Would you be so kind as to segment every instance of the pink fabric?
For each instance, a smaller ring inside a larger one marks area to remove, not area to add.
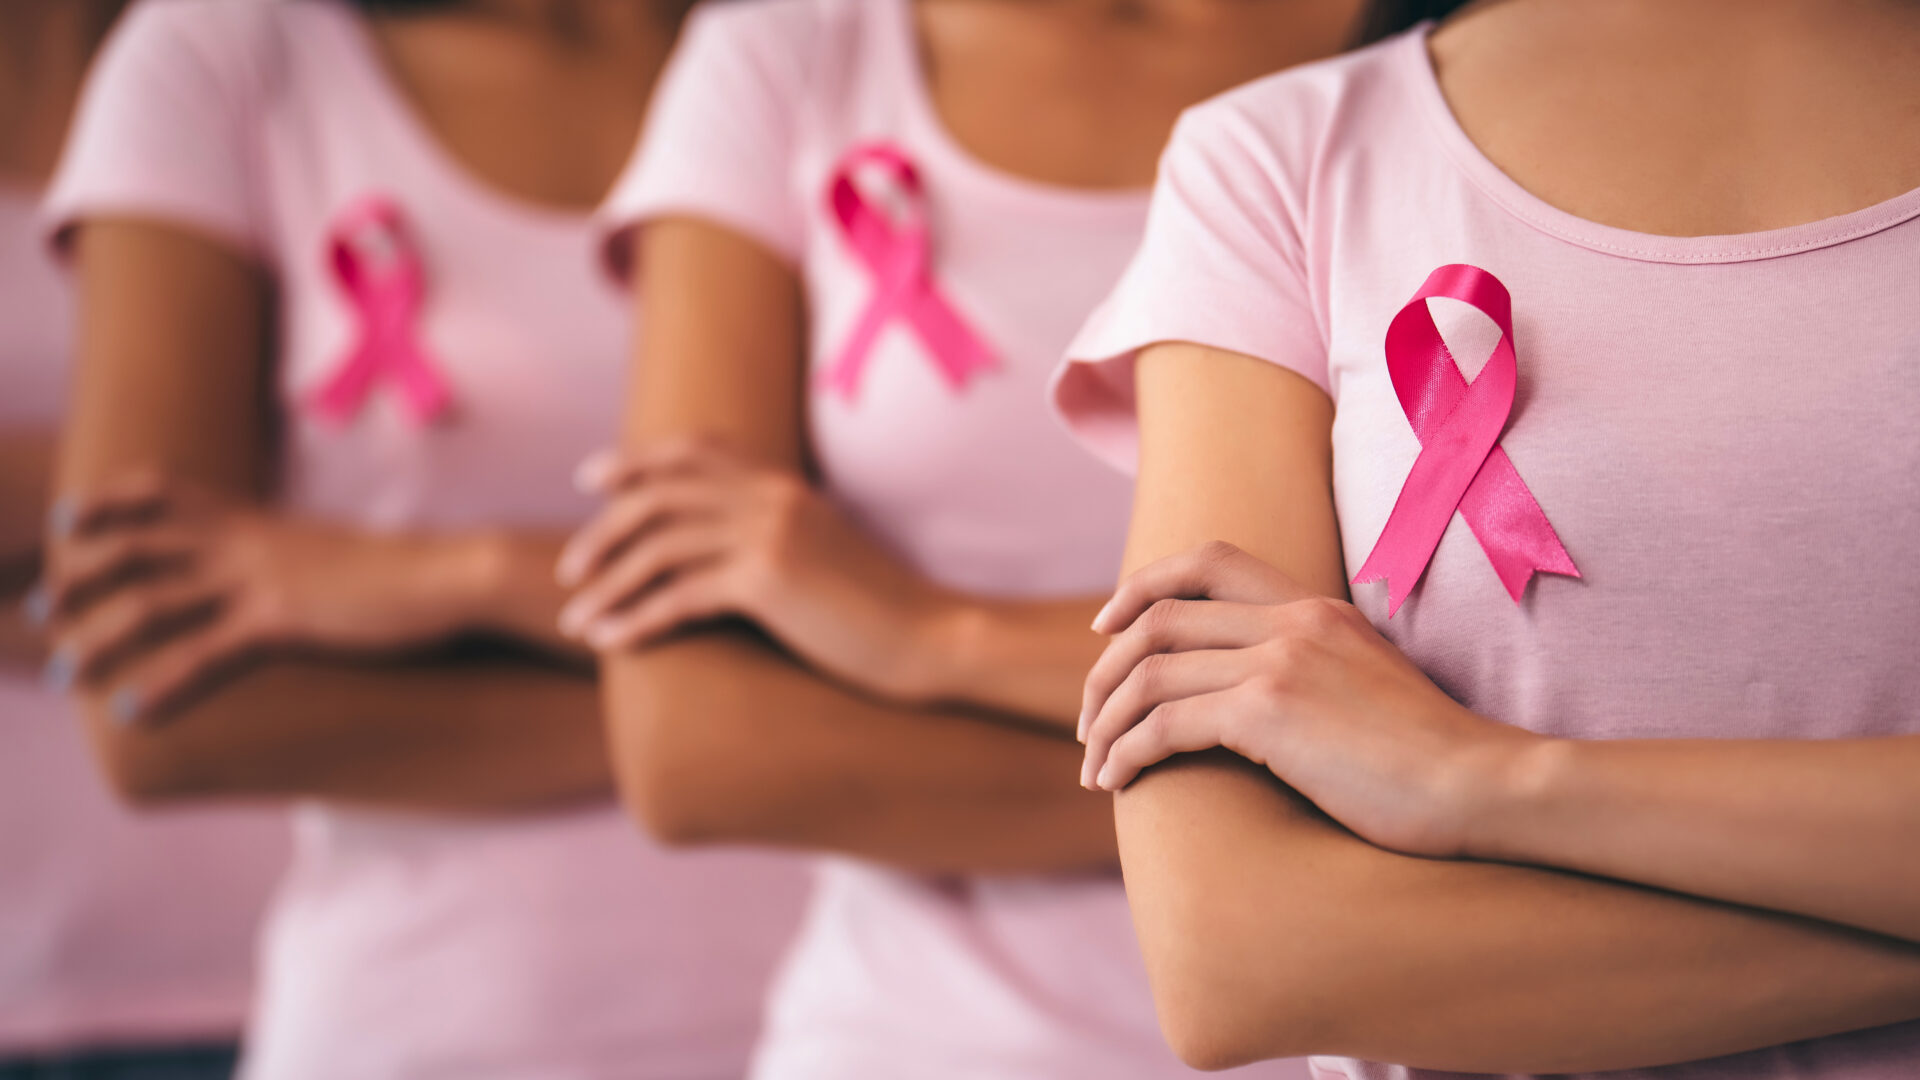
[[[797,266],[806,282],[815,367],[836,358],[873,301],[873,272],[848,246],[825,198],[847,152],[883,140],[916,169],[931,252],[930,283],[1000,360],[956,391],[913,326],[895,319],[874,340],[854,400],[814,384],[809,423],[827,490],[912,566],[953,587],[1004,595],[1105,594],[1117,574],[1130,498],[1125,482],[1078,453],[1046,412],[1042,395],[1051,366],[1086,311],[1111,285],[1140,236],[1147,202],[1144,191],[1092,192],[1033,183],[987,167],[949,139],[929,105],[917,61],[908,0],[738,0],[697,13],[658,96],[640,155],[606,207],[615,263],[622,266],[630,225],[664,217],[691,216],[732,228]],[[762,1080],[892,1080],[897,1077],[1158,1078],[1187,1075],[1161,1040],[1120,883],[1114,875],[931,879],[835,858],[825,862],[810,915],[778,987],[754,1074]],[[1254,1075],[1300,1076],[1301,1065],[1273,1064]]]
[[[1583,222],[1528,195],[1480,154],[1447,111],[1418,31],[1346,57],[1262,80],[1188,112],[1164,160],[1146,241],[1119,286],[1073,342],[1055,401],[1090,446],[1123,466],[1134,456],[1131,357],[1142,345],[1180,339],[1237,351],[1290,368],[1332,394],[1335,494],[1348,566],[1362,563],[1421,450],[1390,376],[1382,342],[1391,320],[1434,267],[1463,261],[1488,270],[1510,289],[1519,383],[1502,443],[1584,576],[1539,575],[1516,606],[1463,520],[1448,527],[1418,588],[1391,622],[1384,582],[1354,588],[1355,603],[1446,689],[1480,712],[1533,730],[1589,738],[1693,736],[1825,738],[1920,732],[1920,667],[1913,663],[1912,613],[1920,603],[1920,387],[1912,378],[1920,337],[1920,190],[1843,217],[1761,234],[1683,239],[1644,235]],[[1607,1076],[1675,1080],[1888,1080],[1920,1074],[1920,1022],[1702,1063]],[[1454,355],[1472,375],[1500,332],[1484,317],[1439,298],[1430,302]],[[1332,1059],[1315,1061],[1325,1075],[1374,1080],[1442,1075]]]
[[[356,13],[338,2],[164,1],[135,8],[100,60],[49,208],[56,223],[124,216],[164,220],[247,254],[271,270],[280,296],[279,396],[286,424],[284,502],[290,509],[375,528],[573,527],[592,509],[568,482],[575,463],[615,435],[628,327],[626,300],[596,271],[588,217],[534,207],[484,187],[447,157],[391,85]],[[570,813],[470,819],[388,815],[314,804],[299,813],[296,859],[266,934],[263,986],[245,1072],[255,1080],[376,1080],[448,1075],[533,1080],[736,1077],[744,1067],[769,973],[798,921],[806,880],[797,861],[753,853],[675,857],[642,840],[618,809],[607,803]],[[336,366],[358,333],[356,310],[335,279],[327,239],[340,212],[371,192],[383,192],[403,211],[423,264],[426,294],[417,330],[459,403],[452,415],[425,428],[410,422],[389,393],[374,393],[349,425],[324,424],[297,403]]]
[[[175,813],[140,819],[119,807],[104,789],[79,723],[62,698],[41,690],[36,672],[0,668],[0,1058],[88,1046],[233,1039],[240,1030],[249,1000],[256,924],[286,858],[287,830],[284,815],[260,811]],[[34,195],[0,186],[0,427],[48,428],[57,423],[62,403],[73,313],[68,291],[38,240]]]

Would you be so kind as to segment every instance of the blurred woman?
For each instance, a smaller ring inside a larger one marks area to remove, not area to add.
[[[523,0],[374,4],[173,0],[137,9],[103,54],[49,205],[81,290],[80,379],[60,465],[51,597],[58,628],[52,674],[75,685],[109,774],[126,797],[148,804],[242,796],[301,799],[296,860],[265,934],[264,984],[244,1068],[251,1078],[728,1077],[741,1071],[769,966],[792,930],[800,881],[791,863],[754,856],[672,859],[641,841],[612,807],[591,658],[557,635],[553,557],[585,507],[566,482],[572,463],[612,431],[629,313],[593,268],[588,215],[628,152],[681,11],[627,0]]]
[[[285,856],[286,823],[277,813],[202,811],[140,821],[113,803],[92,765],[81,727],[64,697],[39,686],[44,603],[26,591],[37,575],[49,476],[72,339],[72,299],[37,231],[39,191],[52,169],[88,59],[122,6],[115,2],[34,1],[0,4],[0,1077],[85,1076],[190,1080],[229,1076],[251,992],[254,929]]]
[[[1138,242],[1156,157],[1179,110],[1243,79],[1332,51],[1347,36],[1352,7],[1342,2],[1175,0],[744,0],[699,14],[663,85],[640,155],[607,207],[615,248],[651,307],[638,344],[624,455],[592,462],[584,477],[613,499],[569,550],[562,571],[579,588],[565,625],[604,653],[617,769],[628,801],[656,833],[679,843],[751,842],[833,853],[775,998],[754,1073],[761,1078],[1167,1077],[1187,1072],[1161,1044],[1117,876],[1109,800],[1076,789],[1071,735],[1083,674],[1100,647],[1087,625],[1118,567],[1128,489],[1078,454],[1043,409],[1042,387],[1061,349]]]
[[[1058,400],[1088,442],[1139,472],[1128,578],[1095,626],[1117,636],[1087,685],[1085,782],[1115,791],[1126,882],[1169,1037],[1189,1060],[1212,1067],[1311,1050],[1323,1076],[1363,1079],[1626,1071],[1645,1080],[1891,1080],[1920,1074],[1920,675],[1912,623],[1920,579],[1920,6],[1898,0],[1560,3],[1474,4],[1436,27],[1407,15],[1462,5],[1379,3],[1379,46],[1248,85],[1185,116],[1164,160],[1149,234],[1125,278],[1073,345]],[[1223,747],[1242,755],[1184,760],[1133,779],[1172,754]]]

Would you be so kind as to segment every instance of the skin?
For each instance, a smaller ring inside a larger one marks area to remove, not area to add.
[[[36,191],[52,173],[89,58],[124,4],[117,0],[20,0],[0,7],[0,186]],[[42,526],[56,433],[48,426],[13,424],[0,426],[0,666],[29,672],[45,659],[44,634],[23,608],[39,571]]]
[[[29,616],[26,607],[32,584],[40,570],[40,526],[44,516],[46,478],[51,468],[53,433],[40,428],[14,427],[0,430],[0,666],[17,670],[31,670],[43,661],[45,650],[41,632]]]
[[[1114,842],[1109,808],[1071,783],[1078,754],[1065,736],[1079,707],[1079,682],[1101,647],[1086,625],[1101,601],[1081,596],[1014,604],[937,587],[857,534],[808,476],[801,282],[797,269],[743,237],[706,222],[668,218],[645,229],[637,251],[647,295],[622,456],[589,469],[588,483],[611,496],[606,513],[571,544],[559,572],[578,591],[566,627],[603,651],[607,709],[621,788],[638,816],[668,842],[766,842],[851,854],[906,867],[961,872],[1068,869],[1111,863]],[[949,133],[989,166],[1035,180],[1090,189],[1144,187],[1181,108],[1259,74],[1334,51],[1344,40],[1355,8],[1347,3],[1272,3],[925,0],[914,9],[931,98]]]
[[[1331,408],[1323,392],[1288,371],[1221,350],[1171,342],[1146,349],[1138,366],[1142,459],[1126,581],[1097,625],[1118,636],[1088,679],[1086,781],[1118,788],[1117,825],[1130,898],[1169,1041],[1191,1063],[1212,1067],[1309,1051],[1487,1073],[1588,1071],[1684,1061],[1920,1017],[1919,880],[1908,868],[1920,807],[1920,739],[1580,743],[1507,730],[1451,702],[1348,607],[1330,488]],[[1504,169],[1558,206],[1622,227],[1687,236],[1773,228],[1849,211],[1920,185],[1920,140],[1889,135],[1920,130],[1920,10],[1897,4],[1567,5],[1511,0],[1471,10],[1432,39],[1443,87],[1464,126]],[[1208,746],[1237,750],[1178,757],[1129,781],[1140,766]],[[1797,93],[1816,105],[1772,108]]]
[[[144,803],[231,796],[315,796],[403,809],[515,812],[605,796],[611,789],[590,658],[553,629],[563,595],[550,578],[561,537],[510,528],[372,535],[282,512],[266,493],[276,418],[265,403],[273,309],[268,272],[212,239],[163,224],[108,218],[83,222],[75,243],[83,318],[73,412],[60,457],[45,591],[58,645],[48,676],[73,684],[107,773],[125,798]],[[368,21],[392,78],[449,155],[509,197],[578,213],[595,205],[627,154],[679,14],[621,0],[491,0]]]

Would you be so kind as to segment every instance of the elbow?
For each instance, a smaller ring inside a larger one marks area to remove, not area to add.
[[[658,843],[673,848],[699,847],[750,838],[754,785],[741,782],[742,755],[727,746],[728,717],[706,699],[700,676],[668,669],[659,661],[643,657],[603,666],[605,711],[614,777],[622,803],[630,816]]]
[[[187,717],[177,716],[158,723],[128,723],[120,719],[107,700],[87,693],[75,699],[76,710],[85,727],[106,789],[117,802],[131,810],[142,812],[248,793],[237,785],[238,773],[217,751],[218,747],[199,735]]]
[[[722,842],[731,837],[723,807],[717,805],[715,785],[704,783],[698,767],[685,759],[649,746],[638,752],[619,752],[614,766],[621,800],[628,813],[657,843],[670,848],[696,848]]]
[[[1310,986],[1277,987],[1273,972],[1248,972],[1243,951],[1226,941],[1208,942],[1205,929],[1197,926],[1182,944],[1148,950],[1148,969],[1162,1034],[1171,1050],[1185,1065],[1200,1071],[1221,1071],[1275,1058],[1302,1056],[1323,1050],[1320,1025],[1313,1014],[1318,1004]]]
[[[164,808],[191,801],[207,794],[191,768],[168,745],[163,733],[138,730],[125,730],[108,720],[101,719],[97,714],[90,718],[96,759],[108,790],[119,803],[131,810],[146,811]]]

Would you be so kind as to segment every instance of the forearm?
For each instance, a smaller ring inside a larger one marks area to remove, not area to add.
[[[920,650],[925,657],[926,702],[962,704],[1006,711],[1066,731],[1071,731],[1080,708],[1086,672],[1099,655],[1106,640],[1088,629],[1105,596],[1032,601],[964,598],[939,615]]]
[[[637,815],[667,842],[763,844],[854,855],[918,871],[990,873],[1039,872],[1109,866],[1116,855],[1108,800],[1081,790],[1074,781],[1078,749],[1064,738],[976,714],[903,708],[865,699],[819,677],[741,631],[710,631],[603,661],[615,768],[624,794]]]
[[[1182,759],[1145,778],[1118,798],[1118,832],[1131,903],[1168,1035],[1187,1058],[1207,1065],[1308,1053],[1330,1053],[1432,1068],[1479,1072],[1584,1072],[1687,1061],[1920,1017],[1920,949],[1822,924],[1547,870],[1486,863],[1408,858],[1367,845],[1329,823],[1246,762]]]
[[[1715,740],[1545,741],[1530,745],[1487,784],[1465,832],[1470,856],[1557,866],[1741,904],[1792,912],[1920,942],[1920,738],[1908,736],[1871,739],[1804,741]]]
[[[607,796],[612,788],[593,679],[585,675],[523,661],[493,658],[364,665],[311,660],[272,660],[247,669],[154,725],[117,725],[104,693],[84,700],[96,746],[110,778],[124,796],[136,802],[155,803],[213,798],[308,797],[402,809],[458,812],[515,812],[558,806]]]

